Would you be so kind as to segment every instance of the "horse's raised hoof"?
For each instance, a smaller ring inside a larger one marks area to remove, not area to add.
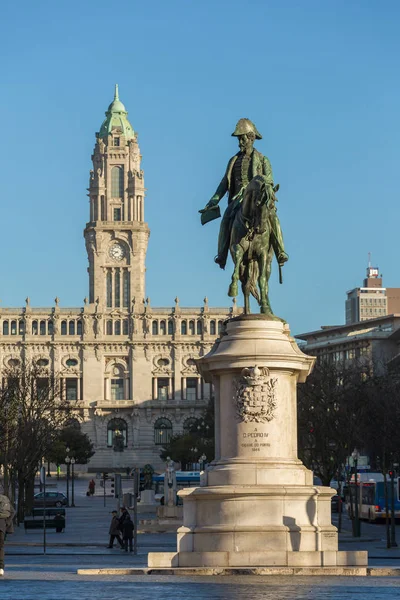
[[[231,283],[229,287],[228,294],[229,297],[236,297],[238,294],[238,287],[237,283]]]

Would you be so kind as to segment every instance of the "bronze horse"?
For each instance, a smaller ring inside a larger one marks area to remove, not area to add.
[[[268,295],[268,282],[270,277],[273,252],[271,227],[269,217],[270,211],[274,209],[275,200],[275,192],[279,190],[279,185],[272,188],[262,176],[255,176],[245,189],[242,202],[235,215],[232,227],[230,241],[230,251],[234,265],[234,270],[229,288],[228,295],[235,298],[238,294],[238,281],[240,280],[244,297],[244,314],[250,314],[250,293],[254,296],[260,306],[260,313],[274,317]]]

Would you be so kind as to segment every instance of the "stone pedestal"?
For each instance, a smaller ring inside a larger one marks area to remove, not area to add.
[[[302,353],[290,334],[288,326],[280,321],[270,321],[260,314],[236,317],[228,322],[226,332],[208,355],[197,361],[199,371],[206,381],[215,384],[216,457],[207,472],[207,486],[179,491],[184,503],[183,525],[178,531],[178,553],[171,555],[149,553],[149,566],[312,566],[367,565],[367,552],[338,552],[337,530],[331,523],[331,498],[336,492],[332,488],[313,485],[313,475],[297,458],[296,382],[304,382],[311,370],[315,359]]]
[[[159,524],[164,524],[176,522],[177,526],[182,524],[183,514],[183,506],[159,506],[157,509],[157,515]]]
[[[141,494],[140,503],[141,505],[152,506],[156,506],[157,504],[156,500],[155,499],[155,494],[154,490],[150,489],[144,489],[146,490],[142,490],[140,496]]]

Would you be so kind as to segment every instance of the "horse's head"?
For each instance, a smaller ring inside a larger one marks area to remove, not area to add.
[[[256,175],[247,186],[244,194],[243,203],[243,213],[249,218],[255,215],[263,205],[268,205],[269,201],[274,198],[274,191],[271,186],[267,184],[264,177],[260,175]]]

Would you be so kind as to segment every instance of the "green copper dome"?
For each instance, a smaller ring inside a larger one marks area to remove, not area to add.
[[[128,113],[125,108],[124,104],[119,100],[118,89],[118,83],[115,86],[115,93],[113,102],[109,106],[107,112],[105,113],[106,117],[101,126],[99,136],[106,141],[113,128],[120,128],[122,133],[126,138],[127,142],[135,137],[135,133],[127,117]]]

